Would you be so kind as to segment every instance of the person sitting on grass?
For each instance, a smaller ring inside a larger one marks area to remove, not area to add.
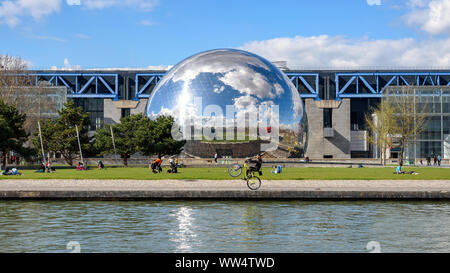
[[[78,162],[77,167],[76,165],[76,170],[86,170],[86,168],[85,168],[83,163],[82,162]]]
[[[420,174],[414,171],[410,171],[406,172],[402,170],[402,163],[398,163],[400,164],[398,165],[395,172],[393,173],[396,174],[408,174],[417,175]]]
[[[161,168],[162,162],[162,161],[159,155],[158,158],[154,160],[152,164],[151,163],[151,168],[153,173],[162,172],[162,166]]]
[[[51,162],[49,161],[47,161],[46,165],[47,173],[52,173],[56,172],[56,169],[55,168],[51,166]]]
[[[100,160],[99,160],[97,165],[98,169],[104,169],[105,167],[102,161]]]
[[[185,161],[181,160],[177,163],[177,169],[179,167],[180,168],[184,168],[185,167],[184,162]]]
[[[395,174],[405,174],[404,170],[403,172],[402,169],[402,163],[398,163],[400,164],[397,166]]]
[[[173,159],[171,157],[169,160],[170,166],[170,170],[169,168],[168,173],[177,173],[177,166]]]
[[[46,170],[45,163],[42,163],[39,168],[39,169],[34,172],[41,173],[45,173],[45,168]]]

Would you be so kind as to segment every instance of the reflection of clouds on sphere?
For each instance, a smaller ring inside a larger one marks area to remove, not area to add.
[[[148,103],[147,115],[151,117],[162,114],[174,116],[178,123],[183,123],[187,118],[198,117],[203,120],[209,117],[202,117],[204,109],[210,105],[218,105],[222,112],[224,119],[227,112],[227,105],[233,106],[237,114],[254,111],[255,107],[267,106],[270,112],[271,106],[278,105],[279,112],[275,118],[272,111],[272,118],[278,119],[281,144],[291,148],[295,146],[303,148],[306,141],[307,125],[302,103],[297,90],[284,73],[277,68],[270,62],[259,56],[245,51],[230,49],[218,49],[204,52],[191,56],[173,67],[156,86]],[[196,103],[194,98],[201,98],[202,110],[199,111]]]

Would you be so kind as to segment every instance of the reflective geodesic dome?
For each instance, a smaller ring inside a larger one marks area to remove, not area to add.
[[[196,156],[209,157],[216,153],[238,157],[250,156],[260,152],[266,152],[276,156],[304,157],[307,141],[307,118],[298,92],[286,75],[266,59],[246,51],[231,49],[217,49],[196,54],[175,65],[156,86],[148,102],[146,112],[149,117],[155,117],[159,115],[170,115],[174,117],[178,127],[173,130],[174,137],[187,139],[185,151]]]

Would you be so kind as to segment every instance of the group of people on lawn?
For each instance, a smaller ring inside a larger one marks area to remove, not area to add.
[[[162,162],[161,157],[159,154],[158,157],[151,163],[149,163],[149,167],[152,171],[154,173],[161,173],[162,171]],[[171,173],[178,173],[178,168],[184,166],[184,165],[181,161],[181,165],[179,162],[178,158],[175,158],[175,161],[172,157],[170,158],[169,159],[169,170],[166,172]]]

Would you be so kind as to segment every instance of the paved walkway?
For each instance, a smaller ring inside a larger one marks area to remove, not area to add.
[[[238,179],[232,180],[33,180],[26,179],[22,180],[0,180],[0,191],[105,191],[140,191],[163,190],[206,190],[210,191],[233,190],[248,190],[244,181]],[[391,181],[387,180],[262,180],[262,185],[260,190],[264,191],[271,190],[283,191],[290,190],[304,190],[308,191],[313,190],[364,191],[391,191],[395,190],[408,191],[450,190],[450,180],[435,180],[431,181],[415,180],[395,180]]]
[[[338,180],[321,181],[311,180],[303,180],[263,181],[261,188],[257,191],[252,191],[247,188],[243,180],[167,180],[159,181],[151,180],[147,181],[137,180],[0,180],[0,199],[79,199],[83,200],[116,199],[203,199],[207,198],[216,199],[325,199],[450,199],[450,180],[425,181],[407,180],[396,181]]]

